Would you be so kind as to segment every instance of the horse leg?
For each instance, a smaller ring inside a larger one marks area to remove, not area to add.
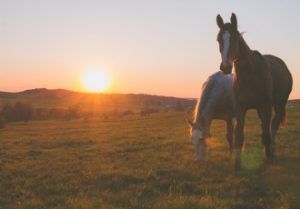
[[[275,136],[279,127],[279,126],[281,122],[285,116],[285,105],[277,105],[274,107],[275,115],[273,119],[272,118],[271,131],[271,137],[273,138],[274,144],[275,142]]]
[[[235,130],[235,151],[236,155],[235,160],[235,168],[236,170],[240,170],[241,168],[241,150],[243,145],[244,139],[244,123],[245,119],[246,109],[240,108],[242,107],[237,107],[236,114],[237,124]]]
[[[265,147],[265,152],[268,159],[272,159],[274,156],[274,143],[273,139],[271,135],[271,131],[270,129],[272,113],[272,107],[271,105],[267,105],[263,107],[258,109],[258,114],[262,122],[262,140]]]
[[[226,136],[229,146],[230,155],[230,159],[232,158],[233,148],[233,127],[232,118],[226,120],[227,131]]]

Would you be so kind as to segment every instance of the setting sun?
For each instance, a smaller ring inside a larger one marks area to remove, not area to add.
[[[97,93],[102,92],[108,89],[110,85],[110,80],[108,76],[103,70],[97,69],[90,69],[86,71],[82,77],[82,84],[86,91]]]

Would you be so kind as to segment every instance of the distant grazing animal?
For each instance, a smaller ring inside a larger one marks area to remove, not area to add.
[[[230,152],[230,157],[233,150],[233,126],[232,122],[234,115],[234,99],[232,86],[233,84],[233,74],[226,75],[220,71],[215,73],[209,77],[202,87],[202,93],[197,103],[195,110],[194,121],[188,121],[191,127],[190,131],[191,139],[194,145],[196,153],[196,158],[199,162],[205,160],[206,151],[207,147],[206,141],[210,136],[210,126],[213,119],[218,119],[225,120],[227,125],[227,140],[229,144]]]
[[[268,159],[274,159],[275,141],[275,136],[280,124],[284,125],[286,115],[285,106],[292,88],[293,82],[292,76],[284,62],[280,59],[272,55],[263,55],[256,51],[249,48],[242,36],[237,27],[237,20],[236,15],[232,12],[231,23],[224,23],[220,15],[217,16],[216,20],[220,30],[217,37],[222,60],[220,68],[225,74],[231,73],[233,64],[235,69],[234,74],[233,90],[236,103],[236,111],[237,125],[235,131],[235,146],[236,152],[235,169],[241,169],[241,150],[244,140],[244,122],[247,109],[256,109],[262,123],[262,140],[265,147],[265,152]],[[275,114],[271,122],[272,114],[272,108],[274,108]]]
[[[140,112],[140,116],[149,116],[151,114],[159,112],[157,109],[149,108],[144,108],[146,109],[142,109]]]
[[[135,114],[134,113],[134,112],[130,110],[127,110],[123,112],[121,116],[121,117],[131,115]]]

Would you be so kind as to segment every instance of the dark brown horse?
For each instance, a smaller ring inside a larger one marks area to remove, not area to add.
[[[235,140],[236,158],[235,165],[236,169],[240,169],[241,165],[241,150],[244,140],[244,122],[247,109],[256,109],[262,123],[262,140],[265,147],[265,152],[268,159],[274,159],[275,143],[275,136],[280,124],[284,125],[286,115],[285,106],[292,88],[292,76],[284,62],[279,58],[272,55],[263,55],[256,51],[249,48],[242,36],[237,27],[237,19],[235,14],[232,14],[230,23],[224,23],[220,15],[217,16],[217,24],[220,29],[217,37],[222,58],[222,62],[220,68],[225,74],[231,73],[233,65],[235,69],[234,74],[234,82],[233,87],[236,104],[236,113],[237,123],[235,131]],[[275,114],[272,120],[272,111],[273,107]]]

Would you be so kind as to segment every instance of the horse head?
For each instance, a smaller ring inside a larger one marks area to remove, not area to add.
[[[191,141],[193,144],[195,148],[196,155],[196,159],[199,161],[204,161],[206,156],[206,152],[207,146],[206,139],[203,128],[200,127],[200,125],[198,125],[189,120],[188,123],[190,127],[190,133]]]
[[[219,44],[219,48],[221,55],[222,61],[220,65],[220,70],[224,72],[222,73],[229,74],[232,72],[233,63],[237,58],[239,50],[239,44],[240,36],[241,36],[237,28],[237,20],[236,16],[233,12],[231,18],[231,23],[224,23],[222,18],[219,14],[216,19],[218,27],[220,29],[217,36],[217,40]]]

